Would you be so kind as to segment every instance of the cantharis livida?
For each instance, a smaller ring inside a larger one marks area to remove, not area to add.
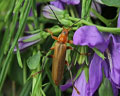
[[[68,34],[71,28],[72,27],[67,28],[63,27],[63,29],[61,33],[58,37],[53,36],[53,33],[48,29],[45,30],[50,33],[52,38],[58,41],[56,42],[54,47],[51,48],[51,50],[54,50],[54,54],[49,56],[53,58],[52,63],[52,78],[55,84],[58,85],[59,85],[63,77],[65,63],[67,66],[69,65],[67,61],[65,60],[66,54],[67,49],[74,49],[70,46],[67,46],[66,43],[74,44],[73,43],[73,41],[72,40],[68,40]],[[59,22],[60,22],[52,9],[48,4],[49,7],[52,11],[55,16]],[[77,92],[79,95],[80,93],[74,85],[73,86]]]

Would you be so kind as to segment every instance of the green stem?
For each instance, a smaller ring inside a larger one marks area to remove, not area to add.
[[[11,47],[6,58],[4,63],[3,66],[7,66],[7,68],[10,64],[9,61],[12,55],[13,55],[13,51],[17,42],[20,35],[22,33],[26,23],[28,15],[29,14],[32,3],[32,0],[27,0],[28,2],[27,6],[26,7],[25,6],[26,10],[24,14],[22,19],[21,20],[19,28],[16,34],[15,38]],[[0,75],[0,92],[2,87],[2,86],[4,82],[4,80],[7,74],[6,75],[5,73],[3,77],[3,74],[5,71],[7,73],[9,71],[5,68],[6,69],[2,68]]]
[[[71,6],[69,7],[70,11],[72,17],[75,17],[75,15],[73,11],[73,7]]]
[[[92,2],[92,0],[87,0],[86,3],[85,7],[86,5],[86,12],[85,16],[90,16],[90,10]]]
[[[116,28],[106,27],[101,26],[90,23],[84,20],[81,20],[81,24],[82,23],[86,25],[93,25],[97,27],[99,31],[112,33],[115,34],[120,34],[120,28]]]
[[[4,55],[4,53],[6,53],[5,51],[8,51],[8,50],[6,50],[6,47],[8,49],[8,47],[10,43],[9,42],[11,40],[11,37],[12,36],[15,28],[15,26],[13,26],[14,25],[16,24],[16,20],[17,20],[16,16],[19,17],[17,16],[18,15],[18,12],[14,14],[15,18],[14,17],[11,25],[11,19],[12,19],[12,16],[11,16],[14,8],[15,2],[16,0],[13,0],[12,5],[11,5],[11,8],[7,15],[6,15],[6,17],[5,17],[5,22],[6,22],[6,30],[2,41],[2,40],[1,49],[0,49],[1,52],[0,52],[0,66],[2,64],[3,55]],[[9,26],[12,25],[12,26]],[[10,28],[11,27],[11,28]],[[10,30],[11,29],[11,30]],[[6,44],[7,43],[7,44]]]
[[[105,24],[106,24],[107,27],[111,22],[111,20],[108,20],[102,16],[92,8],[91,7],[91,11],[95,16],[96,14],[96,17],[100,20]]]
[[[91,26],[96,26],[97,27],[99,31],[112,33],[115,34],[120,34],[120,28],[106,27],[101,26],[97,25],[96,25],[85,20],[81,20],[77,18],[68,17],[69,19],[76,22],[80,20],[80,22],[79,22],[75,25],[81,26],[81,24],[83,24]],[[73,30],[77,30],[79,28],[77,27],[73,27]]]
[[[38,28],[38,24],[37,11],[36,4],[36,0],[33,0],[32,8],[34,20],[35,28],[36,30]]]
[[[84,19],[85,18],[86,10],[86,4],[87,0],[82,0],[82,11],[81,18]]]
[[[13,57],[13,53],[9,59],[8,57],[8,62],[7,63],[3,65],[2,70],[0,74],[0,92],[1,94],[2,87],[5,80],[5,78],[9,69],[11,62],[11,61]]]
[[[23,82],[25,85],[27,76],[26,65],[25,60],[24,58],[23,70]]]

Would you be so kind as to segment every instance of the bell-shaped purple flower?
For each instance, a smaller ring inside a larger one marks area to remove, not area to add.
[[[80,93],[80,95],[77,93],[75,89],[73,89],[73,91],[72,96],[93,96],[95,92],[100,86],[101,82],[102,84],[103,76],[103,71],[101,70],[104,70],[104,73],[105,77],[103,78],[107,78],[111,83],[113,91],[114,96],[118,96],[118,87],[120,87],[120,64],[119,60],[120,54],[120,36],[115,36],[111,34],[107,33],[100,33],[95,26],[82,26],[82,27],[78,29],[75,33],[73,37],[73,42],[75,45],[79,45],[83,46],[85,45],[91,47],[89,48],[93,48],[95,47],[99,49],[102,52],[106,53],[106,59],[104,60],[101,58],[95,53],[90,63],[89,70],[89,78],[88,82],[87,82],[84,71],[82,73],[79,77],[75,82],[75,85]],[[119,26],[120,16],[119,14],[118,23],[118,28]],[[64,88],[67,88],[69,84],[67,83],[65,87],[64,85]]]
[[[38,34],[34,34],[34,35],[25,36],[20,38],[18,41],[18,46],[20,51],[21,51],[27,48],[28,47],[33,45],[39,42],[40,40],[40,39],[26,42],[25,40],[32,38],[35,36],[39,35]],[[16,46],[14,49],[14,52],[18,51],[17,50]]]
[[[71,4],[72,5],[76,5],[80,3],[80,0],[59,0],[69,5]]]
[[[84,82],[83,80],[82,82],[86,83],[83,85],[85,85],[84,88],[84,92],[82,88],[83,86],[81,86],[77,87],[78,85],[78,83],[82,84],[81,83],[80,81],[82,80],[79,81],[79,78],[76,83],[75,81],[75,85],[78,89],[79,90],[81,94],[80,96],[92,96],[99,86],[102,80],[102,64],[105,63],[97,54],[94,54],[93,59],[91,61],[89,69],[89,78],[88,83],[86,80],[84,75],[84,79],[83,77]],[[94,48],[95,47],[102,51],[103,52],[104,52],[107,46],[104,39],[102,35],[97,29],[95,26],[84,26],[80,28],[75,32],[73,39],[73,43],[76,45],[80,45],[82,46],[86,45],[90,47],[90,48]],[[78,96],[76,90],[73,89],[73,91],[72,96]],[[82,76],[78,77],[81,78],[81,77]]]
[[[81,94],[82,95],[78,95],[76,91],[73,88],[73,91],[72,96],[93,96],[94,93],[99,87],[103,77],[102,76],[102,69],[104,69],[104,73],[106,77],[107,78],[111,81],[113,89],[114,95],[115,96],[119,95],[118,94],[118,90],[117,87],[120,87],[120,64],[119,60],[120,54],[120,38],[119,36],[115,36],[111,34],[103,34],[99,32],[95,26],[84,26],[80,28],[75,32],[73,39],[73,43],[76,45],[80,45],[82,46],[86,45],[90,47],[91,48],[95,47],[99,49],[100,51],[105,52],[108,50],[110,51],[108,55],[106,60],[102,60],[97,54],[94,54],[93,59],[91,61],[89,69],[89,78],[88,82],[86,81],[84,81],[86,83],[84,87],[82,86],[77,86],[82,83],[84,82],[79,79],[82,77],[83,81],[85,79],[81,75],[78,79],[75,83],[75,84],[80,92]],[[82,91],[81,88],[83,87],[85,91]],[[118,21],[119,23],[119,19],[118,17]],[[115,86],[116,85],[118,86]]]
[[[45,16],[46,18],[48,18],[48,19],[56,19],[55,15],[53,14],[53,11],[54,11],[55,14],[57,15],[57,17],[60,17],[63,16],[64,13],[64,11],[52,5],[48,5],[43,8],[43,16]],[[51,9],[53,9],[51,10]],[[52,10],[54,10],[52,11]]]

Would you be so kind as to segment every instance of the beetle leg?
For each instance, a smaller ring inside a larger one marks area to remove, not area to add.
[[[54,50],[55,47],[52,47],[49,49]]]
[[[85,55],[90,56],[92,54],[90,53],[80,53],[80,55]]]
[[[33,77],[37,75],[38,74],[42,73],[44,70],[42,68],[42,70],[35,73],[30,76]]]
[[[73,85],[73,87],[76,91],[79,96],[80,94],[80,93],[78,89]]]
[[[65,64],[69,67],[69,63],[66,61],[65,60]]]
[[[53,34],[49,29],[45,29],[46,31],[50,33],[52,38],[56,40],[58,40],[58,37],[54,36],[53,35]]]
[[[67,49],[69,49],[73,50],[73,47],[69,46],[67,46]]]
[[[72,40],[68,40],[68,43],[73,44],[73,41]]]
[[[73,79],[71,70],[70,69],[69,64],[66,60],[65,63],[67,66],[68,70],[70,74],[71,79],[73,87],[76,91],[78,95],[79,94],[80,96],[80,93],[76,87],[75,87]]]
[[[53,55],[48,55],[50,56],[46,56],[49,58],[53,58]]]

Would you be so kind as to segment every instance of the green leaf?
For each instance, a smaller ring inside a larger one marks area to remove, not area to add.
[[[32,70],[37,68],[40,62],[41,53],[39,51],[38,53],[28,58],[27,63],[27,64],[30,70],[31,69]]]
[[[79,69],[75,78],[74,81],[80,76],[83,69],[84,68],[79,68]]]
[[[17,55],[18,63],[21,68],[23,68],[23,67],[22,64],[23,66],[22,61],[19,48],[18,47],[18,43],[17,46]]]
[[[101,0],[103,4],[108,5],[109,6],[120,7],[120,0]]]
[[[89,77],[89,70],[88,66],[85,66],[84,68],[86,80],[88,83]]]
[[[32,3],[32,0],[26,0],[28,1],[26,6],[25,7],[25,11],[23,16],[19,24],[20,24],[16,33],[15,38],[14,38],[11,46],[8,52],[4,62],[3,65],[3,67],[0,74],[0,91],[1,91],[3,84],[7,75],[8,70],[10,66],[10,61],[13,55],[13,51],[17,42],[20,35],[21,33],[22,35],[23,30],[24,30],[28,15],[30,11]]]
[[[23,87],[21,92],[19,96],[30,96],[30,93],[32,85],[32,79],[31,79],[27,81]]]
[[[35,34],[31,37],[24,40],[22,41],[25,42],[30,42],[40,39],[40,33],[36,33],[38,34]]]
[[[87,58],[87,56],[86,55],[82,55],[83,53],[87,53],[87,51],[86,46],[82,46],[77,50],[81,50],[80,51],[81,54],[77,54],[79,55],[78,60],[78,64],[83,64]]]
[[[110,82],[107,78],[104,78],[102,83],[100,87],[98,92],[99,94],[99,96],[113,96],[113,92],[111,83]]]
[[[100,56],[104,61],[105,57],[104,54],[101,52],[96,48],[92,48],[98,56]]]

